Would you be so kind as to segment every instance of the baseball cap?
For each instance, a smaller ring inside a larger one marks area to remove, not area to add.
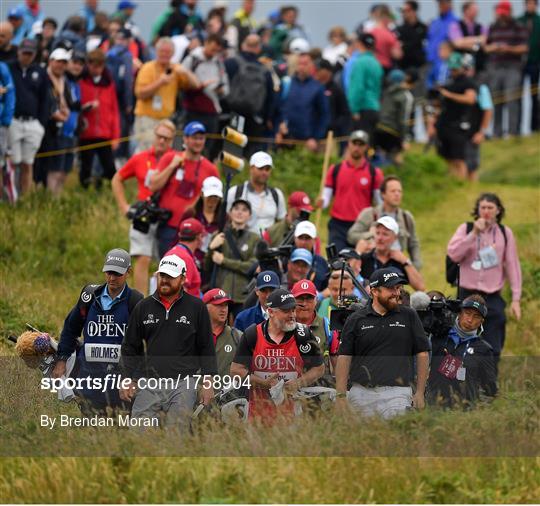
[[[209,176],[203,181],[202,188],[202,193],[204,197],[216,196],[223,199],[223,183],[218,177],[214,176]]]
[[[242,203],[248,207],[251,214],[252,212],[252,208],[251,204],[248,200],[241,198],[237,198],[239,199],[235,199],[231,205],[231,209],[237,205],[238,203]]]
[[[379,224],[383,226],[397,235],[399,234],[399,226],[395,219],[390,216],[383,216],[376,221],[377,226]]]
[[[174,278],[176,278],[181,275],[185,275],[187,270],[185,262],[181,258],[176,255],[167,255],[161,259],[157,272],[160,273],[166,274]]]
[[[303,248],[296,248],[293,252],[290,258],[290,261],[293,262],[298,261],[302,261],[306,263],[310,266],[312,265],[313,261],[313,257],[312,253],[307,250]]]
[[[307,235],[314,239],[317,237],[317,231],[316,227],[312,222],[308,221],[300,221],[296,226],[294,234],[295,237],[298,237],[302,235]]]
[[[473,55],[469,53],[466,53],[462,54],[462,67],[466,69],[469,69],[474,68],[475,64],[475,59]]]
[[[178,234],[180,239],[193,239],[198,235],[204,232],[204,227],[202,223],[198,220],[194,218],[188,218],[180,223],[178,230]]]
[[[306,39],[299,37],[297,37],[292,40],[289,45],[289,51],[292,53],[297,53],[297,54],[309,52],[311,48],[309,43]]]
[[[335,71],[334,70],[334,67],[331,62],[325,59],[322,59],[317,62],[317,68],[323,70],[327,70],[331,72]]]
[[[360,254],[355,250],[351,248],[345,248],[339,251],[339,256],[345,259],[360,259],[362,258]]]
[[[388,81],[395,84],[404,82],[406,76],[404,71],[400,69],[394,69],[389,72],[388,77]]]
[[[461,53],[455,52],[453,52],[449,57],[447,65],[450,70],[454,70],[461,69],[463,65],[462,64],[462,57]]]
[[[219,288],[215,288],[207,291],[204,295],[202,301],[206,304],[212,304],[217,305],[225,303],[232,302],[232,300],[225,291]]]
[[[305,210],[310,212],[313,211],[313,207],[312,207],[310,199],[306,192],[300,191],[295,191],[289,196],[288,201],[288,207],[295,208],[301,210]]]
[[[280,281],[278,275],[273,271],[263,271],[258,274],[256,281],[256,289],[269,288],[280,288]]]
[[[29,52],[33,53],[37,52],[37,43],[35,40],[25,39],[18,45],[18,50],[22,52]]]
[[[363,43],[363,44],[367,49],[371,49],[374,48],[375,44],[375,39],[373,35],[369,33],[360,33],[358,36],[358,40]]]
[[[117,10],[130,9],[135,9],[137,6],[137,4],[131,1],[127,0],[123,0],[119,2],[117,6]]]
[[[302,295],[310,295],[316,298],[317,294],[317,290],[313,282],[307,279],[303,279],[295,283],[292,288],[292,293],[294,297],[298,297]]]
[[[512,5],[510,1],[505,0],[501,0],[496,6],[495,10],[497,14],[510,15],[512,11]]]
[[[184,126],[183,134],[186,136],[192,136],[198,133],[206,133],[206,129],[204,125],[200,122],[196,121],[193,121]]]
[[[251,156],[249,164],[258,168],[263,168],[261,167],[269,166],[273,167],[273,161],[271,156],[267,153],[263,151],[258,151]]]
[[[482,316],[483,318],[487,318],[488,309],[485,305],[477,301],[471,300],[464,300],[459,308],[464,309],[469,308],[474,309],[479,312]]]
[[[49,57],[49,60],[64,61],[68,62],[71,58],[71,52],[66,50],[66,49],[59,47],[52,51],[52,52]]]
[[[12,18],[21,19],[24,17],[24,13],[21,7],[14,7],[8,11],[7,18]]]
[[[80,61],[85,62],[86,60],[86,53],[83,51],[78,50],[74,50],[71,54],[71,60],[76,61]]]
[[[369,134],[366,132],[362,130],[358,130],[354,131],[350,134],[349,139],[351,141],[359,140],[365,143],[365,144],[369,144]]]
[[[285,310],[292,309],[296,307],[296,301],[294,295],[289,291],[284,289],[278,288],[271,293],[268,297],[266,303],[267,307],[274,309],[280,309]]]
[[[408,281],[404,278],[402,273],[394,268],[383,268],[377,270],[373,272],[369,279],[369,285],[371,288],[386,287],[391,287],[395,286],[399,284],[408,284]]]
[[[122,275],[126,273],[129,268],[131,264],[131,258],[128,252],[122,249],[117,248],[109,251],[106,256],[102,272],[112,271]]]

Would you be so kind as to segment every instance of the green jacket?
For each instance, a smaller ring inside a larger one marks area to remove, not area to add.
[[[378,111],[380,107],[381,90],[384,72],[382,66],[377,60],[372,52],[367,51],[359,55],[352,68],[349,85],[347,93],[347,98],[351,114],[359,113],[364,110],[374,110]]]
[[[274,247],[278,246],[292,229],[292,225],[288,224],[285,217],[285,219],[279,220],[266,230],[269,237],[269,243],[270,247]]]
[[[526,13],[517,19],[518,21],[527,27],[529,31],[529,43],[528,41],[529,49],[527,63],[540,63],[540,16],[538,13],[530,14]]]
[[[230,366],[234,358],[239,340],[240,340],[241,334],[237,329],[233,329],[226,324],[222,332],[218,337],[217,335],[216,346],[216,352],[218,371],[219,376],[223,377],[224,376],[230,375]]]
[[[225,256],[223,263],[217,269],[216,282],[216,286],[228,293],[235,303],[243,303],[248,295],[245,293],[246,286],[250,280],[247,275],[248,271],[256,261],[254,253],[256,246],[261,238],[256,234],[247,230],[239,231],[228,227],[226,230],[231,230],[234,240],[238,247],[241,258],[237,258],[234,254],[227,240],[226,239],[220,250]],[[205,264],[207,272],[212,272],[213,266],[212,255],[213,251],[209,249],[205,258]],[[216,234],[212,234],[211,241]]]
[[[399,138],[404,139],[408,130],[408,124],[414,101],[412,93],[404,88],[399,84],[392,84],[384,91],[383,96],[378,127]]]

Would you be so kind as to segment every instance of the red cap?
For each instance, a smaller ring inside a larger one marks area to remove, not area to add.
[[[198,235],[204,232],[204,227],[202,223],[198,220],[194,218],[188,218],[180,223],[178,230],[178,234],[180,239],[193,239]]]
[[[506,0],[501,0],[497,5],[495,9],[496,13],[497,14],[510,15],[512,11],[512,5],[510,1]]]
[[[289,196],[288,203],[289,207],[300,209],[300,210],[313,211],[313,207],[312,207],[310,198],[305,192],[299,191],[295,191]]]
[[[210,303],[216,305],[231,302],[233,301],[229,297],[225,291],[219,288],[215,288],[206,292],[203,297],[203,303],[208,304]]]
[[[303,295],[310,295],[316,297],[317,295],[317,290],[314,284],[310,280],[304,279],[299,281],[294,284],[291,291],[294,297],[297,297]]]

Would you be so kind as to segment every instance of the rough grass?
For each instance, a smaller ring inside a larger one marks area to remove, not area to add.
[[[37,428],[38,414],[77,413],[74,406],[60,405],[50,393],[25,394],[36,386],[39,375],[12,361],[0,364],[0,456],[0,502],[196,502],[315,503],[400,502],[535,503],[540,497],[540,477],[538,453],[538,369],[534,358],[525,363],[516,358],[503,362],[501,398],[473,413],[428,411],[387,424],[379,421],[364,423],[330,417],[306,421],[293,436],[286,427],[281,435],[269,432],[261,439],[233,438],[236,429],[224,432],[210,428],[204,440],[198,434],[180,449],[176,440],[150,445],[124,430],[118,437],[105,439],[99,432],[76,431],[64,446],[63,433]],[[26,320],[56,336],[82,285],[100,280],[99,268],[104,252],[113,247],[128,247],[127,222],[119,218],[110,192],[80,192],[71,178],[69,191],[56,202],[39,192],[13,209],[0,205],[0,337],[22,332]],[[538,176],[540,172],[540,136],[485,144],[480,184],[459,183],[447,177],[444,165],[434,154],[422,155],[416,146],[397,172],[404,180],[406,207],[414,212],[418,223],[428,287],[451,291],[444,281],[444,254],[446,243],[458,224],[466,220],[476,196],[482,191],[497,191],[508,209],[506,223],[512,227],[517,237],[524,276],[523,320],[509,323],[506,355],[538,355],[540,266]],[[318,192],[321,157],[301,152],[288,152],[278,155],[273,183],[289,192],[300,187],[314,198]],[[198,455],[215,455],[211,458],[185,457],[127,457],[136,451],[138,455],[186,455],[186,447]],[[285,455],[280,458],[244,458],[232,456],[250,454],[256,449],[258,455]],[[108,458],[74,458],[75,449]],[[2,342],[0,348],[6,355],[13,355],[10,346]],[[59,458],[30,457],[39,453]],[[7,455],[26,455],[19,459]]]

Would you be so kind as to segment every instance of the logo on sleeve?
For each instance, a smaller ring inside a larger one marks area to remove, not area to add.
[[[298,346],[301,353],[308,353],[311,349],[311,344],[307,343],[303,345]]]

